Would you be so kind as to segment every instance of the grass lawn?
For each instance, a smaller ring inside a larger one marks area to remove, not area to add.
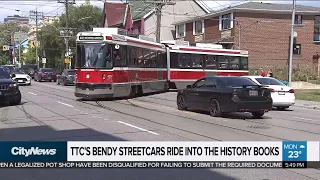
[[[295,91],[295,95],[296,99],[302,100],[315,101],[320,102],[320,89],[296,89]]]

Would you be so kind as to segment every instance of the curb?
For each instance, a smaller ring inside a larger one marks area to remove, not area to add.
[[[320,109],[320,108],[313,106],[309,106],[297,105],[292,106],[294,107],[298,107],[308,109]]]

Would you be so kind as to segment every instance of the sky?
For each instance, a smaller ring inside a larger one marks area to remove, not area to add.
[[[10,16],[17,15],[24,16],[28,17],[30,10],[36,10],[43,13],[46,16],[53,16],[58,15],[64,12],[64,8],[63,4],[57,3],[58,0],[35,0],[31,1],[21,0],[4,0],[0,2],[0,22],[3,22],[5,17]],[[224,8],[230,5],[237,5],[245,1],[231,1],[225,0],[223,1],[203,0],[208,6],[214,10],[221,9],[219,8]],[[310,0],[300,1],[296,0],[297,5],[304,5],[315,6],[320,7],[320,1]],[[258,2],[275,3],[292,4],[292,0],[280,1],[273,0],[275,1],[256,1]],[[101,7],[103,7],[103,0],[90,0],[91,4]],[[83,4],[85,1],[76,0],[77,5]],[[120,1],[118,0],[112,0],[115,1]]]

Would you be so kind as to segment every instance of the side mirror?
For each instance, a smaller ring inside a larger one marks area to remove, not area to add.
[[[15,78],[16,76],[17,75],[13,74],[12,73],[11,78]]]
[[[191,88],[192,86],[191,85],[187,85],[187,88]]]

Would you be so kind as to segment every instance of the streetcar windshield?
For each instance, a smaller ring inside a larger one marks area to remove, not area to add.
[[[109,44],[78,44],[77,47],[77,53],[76,64],[77,68],[85,68],[89,69],[96,68],[107,69],[112,68],[111,47]]]

